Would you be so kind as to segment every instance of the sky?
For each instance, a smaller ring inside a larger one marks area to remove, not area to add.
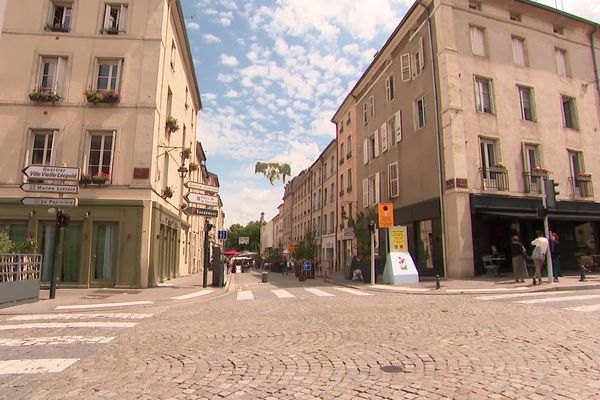
[[[291,165],[292,177],[311,165],[335,136],[335,125],[330,121],[339,106],[412,4],[410,0],[182,0],[183,8],[203,106],[199,116],[197,138],[202,143],[207,159],[207,168],[218,175],[226,228],[236,223],[243,225],[258,220],[263,211],[267,221],[276,216],[282,200],[284,184],[280,181],[272,185],[263,175],[253,173],[256,161],[286,162]],[[544,4],[558,7],[589,20],[600,22],[600,0],[539,0]]]

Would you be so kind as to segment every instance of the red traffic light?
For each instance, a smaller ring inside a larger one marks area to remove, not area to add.
[[[56,223],[58,227],[65,227],[69,224],[70,220],[70,216],[59,211],[57,214],[57,216]]]

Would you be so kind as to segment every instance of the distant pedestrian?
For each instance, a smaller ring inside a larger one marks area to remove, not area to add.
[[[544,263],[549,247],[549,242],[547,238],[545,238],[542,232],[538,230],[536,233],[538,237],[531,242],[534,247],[532,254],[532,258],[534,262],[535,272],[533,280],[533,283],[535,286],[537,278],[537,284],[542,284],[541,273],[541,269]]]
[[[524,278],[528,275],[526,267],[526,262],[525,258],[527,254],[525,248],[522,244],[518,236],[513,236],[511,246],[512,263],[515,283],[524,282]]]
[[[562,274],[560,262],[560,252],[559,239],[558,234],[552,233],[550,241],[550,249],[552,260],[554,282],[558,282],[559,280],[558,278],[563,276]]]

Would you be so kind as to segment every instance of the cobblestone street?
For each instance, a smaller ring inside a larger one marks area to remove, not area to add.
[[[261,284],[258,273],[236,275],[228,295],[161,308],[145,308],[139,313],[155,315],[135,320],[138,324],[98,347],[95,351],[36,387],[17,388],[24,398],[39,399],[189,399],[212,398],[275,399],[381,399],[444,398],[467,399],[596,399],[600,397],[600,321],[598,312],[583,313],[540,305],[500,301],[483,301],[475,296],[419,295],[358,291],[369,296],[360,296],[316,280],[299,282],[291,276],[271,275],[269,284]],[[7,381],[0,378],[1,398],[11,398]],[[70,344],[53,344],[66,358]],[[86,328],[89,335],[102,336],[103,328]],[[253,299],[237,300],[243,291],[252,291]]]

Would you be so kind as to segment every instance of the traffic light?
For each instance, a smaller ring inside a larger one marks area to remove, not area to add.
[[[371,232],[375,232],[376,228],[376,225],[374,221],[370,221],[369,226],[369,231]]]
[[[557,202],[555,197],[561,193],[556,189],[560,184],[551,179],[546,179],[548,180],[544,180],[545,200],[546,204],[546,208],[556,208]]]
[[[65,227],[69,224],[70,220],[70,216],[69,215],[62,212],[63,211],[58,211],[57,214],[56,221],[57,227],[61,228]]]
[[[206,224],[206,231],[208,232],[212,230],[214,226],[215,225],[211,224],[207,219]]]

